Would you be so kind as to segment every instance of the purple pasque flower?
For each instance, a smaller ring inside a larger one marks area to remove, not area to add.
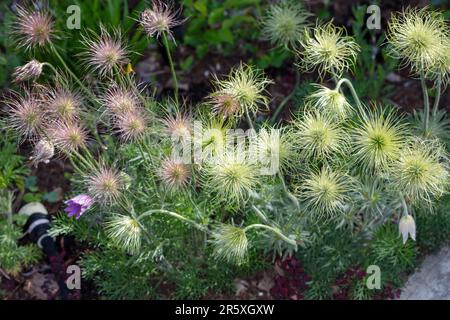
[[[84,212],[90,208],[94,202],[94,201],[90,196],[85,194],[80,194],[82,195],[78,195],[73,198],[66,201],[65,200],[65,204],[68,206],[63,210],[68,213],[69,218],[74,216],[78,220]]]

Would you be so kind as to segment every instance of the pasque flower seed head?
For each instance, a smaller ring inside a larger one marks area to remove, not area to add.
[[[388,25],[388,32],[387,36],[389,51],[392,56],[396,58],[402,59],[405,65],[410,65],[413,71],[417,73],[423,73],[430,76],[443,66],[445,72],[446,59],[448,60],[450,33],[450,28],[448,22],[446,22],[442,14],[427,8],[418,9],[414,8],[408,8],[400,13],[393,14]]]
[[[13,32],[17,38],[19,46],[23,47],[27,50],[38,48],[42,48],[50,45],[55,36],[54,31],[54,22],[49,12],[44,10],[38,11],[25,8],[21,6],[17,6],[17,19],[13,26]]]
[[[274,45],[286,47],[287,49],[295,48],[304,34],[304,30],[309,24],[308,19],[311,15],[300,3],[292,1],[286,1],[270,5],[265,15],[262,19],[262,30],[263,38],[270,41]]]
[[[301,57],[301,61],[299,65],[304,71],[318,70],[320,75],[330,74],[336,77],[340,78],[344,72],[348,71],[351,66],[355,63],[357,55],[360,50],[359,46],[352,37],[345,35],[345,29],[343,28],[334,26],[331,21],[329,23],[313,28],[312,31],[306,31],[305,36],[301,41],[303,49],[297,52]]]
[[[147,9],[143,11],[140,15],[139,21],[144,30],[148,36],[152,37],[156,36],[158,39],[164,33],[174,40],[171,30],[174,27],[179,25],[183,23],[183,21],[178,19],[180,13],[180,9],[174,10],[170,2],[169,1],[153,0],[152,3],[152,8]]]

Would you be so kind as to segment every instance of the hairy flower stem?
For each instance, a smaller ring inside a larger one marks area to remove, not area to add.
[[[94,158],[86,147],[82,149],[87,152],[88,157],[87,158],[84,156],[79,152],[75,150],[72,151],[75,156],[80,160],[81,164],[83,164],[85,166],[84,170],[80,170],[79,169],[80,173],[85,173],[86,170],[89,170],[97,167],[95,162]]]
[[[360,100],[350,80],[346,79],[347,78],[342,78],[337,82],[336,89],[334,90],[338,91],[342,85],[342,84],[346,84],[348,88],[349,88],[353,98],[355,101],[357,105],[357,106],[360,110],[362,109],[362,105]]]
[[[55,76],[59,75],[59,73],[57,69],[51,64],[47,62],[45,62],[41,64],[43,65],[41,66],[46,66],[50,68],[53,72],[55,75]]]
[[[441,89],[442,79],[440,76],[436,82],[436,95],[432,111],[433,116],[436,116],[438,110],[441,94]]]
[[[51,47],[53,52],[58,59],[60,61],[64,68],[77,83],[80,87],[90,99],[94,102],[98,104],[100,104],[99,103],[97,99],[91,92],[82,82],[73,72],[68,66],[64,60],[61,56],[56,48],[52,45]]]
[[[160,213],[168,215],[175,218],[179,220],[190,224],[201,231],[206,232],[208,232],[208,230],[205,226],[201,225],[194,221],[178,214],[167,210],[161,209],[155,209],[153,210],[149,210],[145,212],[138,217],[138,221],[143,219],[144,218],[152,215],[155,213]]]
[[[147,163],[147,159],[145,155],[146,153],[144,150],[144,146],[146,148],[147,146],[142,140],[138,142],[137,145],[141,154],[142,159],[148,170],[152,171],[154,170],[151,169],[155,167],[151,156],[150,150],[148,150],[147,154],[149,159],[150,159],[149,162],[151,163]],[[160,198],[161,200],[161,196],[159,192],[156,184],[155,179],[150,179],[152,182],[154,190],[156,190],[156,194],[159,200]]]
[[[166,32],[162,32],[162,38],[164,47],[165,46],[167,57],[168,58],[171,71],[173,79],[174,85],[175,100],[177,105],[178,105],[178,91],[179,85],[178,87],[178,82],[171,54],[170,49],[169,43],[167,37]]]
[[[147,107],[148,103],[148,102],[142,94],[141,92],[137,86],[135,82],[130,75],[129,73],[126,77],[128,84],[132,86],[134,91],[137,95],[141,101],[142,104]]]
[[[270,224],[270,222],[264,214],[265,213],[263,213],[254,205],[252,205],[252,209],[253,209],[260,219],[264,221],[265,222],[263,223]]]
[[[270,231],[274,233],[278,236],[283,240],[288,243],[296,247],[297,247],[297,245],[296,241],[287,237],[277,228],[262,224],[253,224],[244,228],[244,232],[246,232],[251,229],[258,228],[265,229]]]
[[[289,95],[284,98],[279,105],[275,111],[271,119],[270,120],[270,124],[274,124],[276,121],[279,115],[282,111],[287,103],[293,98],[298,87],[300,83],[300,73],[298,68],[296,68],[296,81],[294,87]]]
[[[425,81],[425,77],[423,71],[421,71],[420,74],[420,78],[423,95],[424,103],[424,115],[425,113],[424,122],[424,133],[427,134],[429,123],[430,107],[428,93]]]
[[[400,192],[401,202],[402,200],[402,205],[404,213],[405,216],[409,214],[408,206],[406,202],[405,198]]]
[[[250,128],[250,129],[254,130],[254,128],[253,121],[252,121],[250,116],[247,109],[246,111],[245,109],[245,113],[248,124]]]
[[[278,171],[278,176],[280,180],[284,191],[288,197],[294,204],[297,207],[295,208],[300,208],[299,202],[298,202],[297,198],[293,195],[292,194],[288,189],[285,182],[283,175],[279,172]]]

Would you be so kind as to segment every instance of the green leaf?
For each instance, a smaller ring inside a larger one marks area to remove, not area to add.
[[[26,203],[34,202],[38,202],[40,201],[42,197],[41,194],[37,193],[36,194],[30,193],[25,193],[23,197],[23,201],[28,202]]]
[[[191,55],[190,55],[180,63],[180,66],[182,70],[186,72],[186,71],[190,70],[194,62],[194,57]]]
[[[224,4],[223,5],[224,8],[232,8],[236,9],[237,8],[241,8],[251,6],[255,6],[260,4],[260,0],[226,0]]]
[[[59,201],[60,197],[58,192],[53,191],[51,192],[45,193],[42,198],[42,200],[46,201],[50,203],[55,203]]]
[[[27,189],[32,192],[37,192],[38,190],[37,181],[37,177],[35,176],[28,176],[25,180],[25,185],[26,189]]]
[[[208,20],[209,25],[213,25],[220,22],[223,19],[225,10],[224,8],[216,8],[218,9],[214,9],[210,14]]]
[[[196,47],[196,53],[199,58],[202,58],[208,53],[209,49],[209,45],[206,43],[202,44],[201,44]]]
[[[194,4],[194,8],[199,11],[202,16],[206,17],[207,15],[207,10],[206,1],[202,0],[204,1],[196,1]]]

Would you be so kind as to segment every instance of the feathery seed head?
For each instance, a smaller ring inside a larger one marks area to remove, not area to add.
[[[269,130],[262,128],[256,137],[256,149],[257,153],[256,157],[266,165],[277,165],[276,170],[271,172],[275,173],[279,171],[283,172],[293,166],[296,155],[294,148],[293,136],[290,132],[286,132],[286,130],[270,128]]]
[[[152,7],[151,9],[147,9],[142,12],[139,20],[142,27],[149,37],[154,37],[158,38],[164,33],[168,36],[173,40],[174,40],[171,30],[174,27],[182,24],[184,22],[179,20],[178,19],[181,9],[174,10],[171,3],[165,3],[160,0],[153,0]]]
[[[137,110],[135,111],[128,112],[115,118],[114,125],[122,141],[126,142],[131,141],[135,141],[141,139],[145,134],[147,130],[147,118],[143,110]]]
[[[18,43],[20,47],[23,47],[27,50],[44,47],[50,44],[54,37],[54,22],[48,11],[35,11],[17,5],[17,19],[13,27],[13,32],[17,37]]]
[[[245,202],[248,198],[250,193],[256,189],[260,183],[258,169],[255,164],[251,163],[246,154],[240,153],[229,150],[220,153],[207,161],[205,168],[205,178],[204,180],[205,190],[216,194],[223,200],[238,204]]]
[[[113,76],[115,69],[119,70],[121,66],[125,64],[128,60],[126,46],[123,41],[121,33],[119,29],[115,29],[111,35],[102,25],[101,28],[100,35],[94,35],[91,38],[83,34],[83,43],[87,50],[81,55],[84,57],[86,65],[96,72],[101,77]]]
[[[416,9],[418,8],[408,8],[403,11],[404,12],[393,14],[388,26],[388,33],[387,37],[391,56],[401,59],[405,65],[410,65],[413,71],[417,73],[423,72],[429,76],[441,66],[446,66],[446,59],[448,62],[448,54],[450,34],[450,27],[440,12],[431,10],[428,8]]]
[[[262,20],[262,32],[264,39],[269,40],[273,45],[282,46],[286,48],[295,48],[297,43],[302,37],[304,33],[304,29],[309,25],[308,19],[311,15],[300,3],[296,3],[292,1],[288,1],[278,4],[273,4],[269,6],[266,16]]]
[[[448,85],[450,81],[450,54],[447,53],[450,52],[450,35],[445,41],[447,44],[445,48],[442,53],[444,55],[443,59],[439,59],[439,60],[432,69],[429,77],[433,79],[437,79],[441,81],[444,86]]]
[[[236,226],[228,224],[223,224],[218,226],[213,233],[212,239],[212,243],[214,247],[214,255],[217,259],[222,260],[239,265],[245,262],[248,249],[249,245],[245,230]]]
[[[91,195],[94,200],[103,205],[110,205],[115,203],[120,197],[125,186],[124,185],[123,177],[117,170],[113,168],[109,168],[102,165],[99,169],[95,169],[91,174],[85,177],[86,182],[89,194]]]
[[[86,145],[87,138],[87,134],[85,129],[81,125],[75,121],[60,121],[53,122],[46,130],[50,138],[53,143],[61,152],[65,153],[69,153],[77,150],[82,147]]]
[[[23,97],[15,94],[10,98],[5,101],[8,106],[9,112],[10,126],[25,138],[31,138],[37,136],[44,123],[45,113],[38,98],[35,93],[26,91]]]
[[[141,241],[142,231],[138,221],[134,218],[129,216],[117,214],[110,219],[106,222],[106,233],[111,240],[118,246],[127,252],[131,254],[135,254],[139,252],[141,245]]]
[[[359,46],[352,37],[345,35],[345,29],[333,25],[331,21],[324,25],[315,27],[311,35],[309,31],[305,32],[305,36],[301,43],[303,47],[303,51],[298,51],[302,58],[302,61],[299,66],[306,71],[318,69],[320,75],[322,76],[328,73],[339,78],[356,62],[357,55],[360,50]]]
[[[295,120],[294,125],[297,130],[296,134],[298,138],[296,140],[297,145],[300,149],[300,154],[307,159],[330,159],[332,155],[344,153],[347,146],[347,136],[341,127],[334,121],[329,116],[323,115],[317,112],[305,113],[303,120]]]
[[[46,108],[52,117],[57,120],[68,121],[68,122],[76,120],[79,118],[79,114],[82,104],[82,100],[81,95],[77,92],[68,90],[62,86],[57,86],[56,88],[49,90],[46,96]]]
[[[449,160],[443,147],[438,140],[425,140],[413,139],[405,149],[401,152],[400,156],[394,164],[390,173],[391,178],[396,188],[411,199],[415,203],[422,201],[430,203],[433,198],[437,198],[446,192],[449,182]]]
[[[229,94],[218,92],[219,93],[214,93],[210,95],[209,102],[211,104],[213,112],[218,115],[222,116],[224,118],[230,118],[237,114],[241,111],[239,100],[233,96]]]
[[[237,68],[232,70],[226,79],[220,81],[216,76],[214,83],[216,89],[214,95],[227,95],[235,98],[239,103],[240,108],[235,113],[236,116],[242,116],[246,112],[256,114],[260,106],[267,107],[269,99],[265,94],[266,86],[273,82],[266,78],[262,72],[250,66],[241,63],[241,65]]]
[[[223,153],[226,146],[227,131],[229,128],[228,124],[222,119],[211,118],[201,122],[204,126],[203,131],[198,134],[193,133],[195,139],[194,144],[201,147],[204,153],[206,160],[219,154]]]
[[[176,159],[168,158],[163,160],[161,164],[160,171],[160,177],[162,181],[169,191],[176,191],[184,188],[188,185],[191,173],[189,167],[185,164]]]
[[[180,113],[176,113],[175,115],[169,114],[162,120],[163,126],[164,124],[166,134],[175,139],[182,139],[188,136],[192,133],[192,125],[191,120],[188,115]]]
[[[352,188],[351,178],[344,174],[334,171],[327,167],[323,167],[320,171],[310,173],[306,179],[302,181],[301,187],[299,189],[301,198],[304,202],[308,211],[320,216],[332,217],[343,211],[349,200],[348,193]]]
[[[354,146],[354,157],[358,163],[362,165],[365,170],[385,170],[395,160],[399,157],[408,135],[406,128],[400,121],[392,109],[382,108],[374,106],[375,110],[363,111],[359,125],[355,129],[353,134]]]
[[[139,106],[139,100],[137,96],[133,92],[122,87],[116,84],[112,84],[108,89],[101,99],[101,101],[110,116],[120,116],[129,112],[132,112],[137,110]]]

